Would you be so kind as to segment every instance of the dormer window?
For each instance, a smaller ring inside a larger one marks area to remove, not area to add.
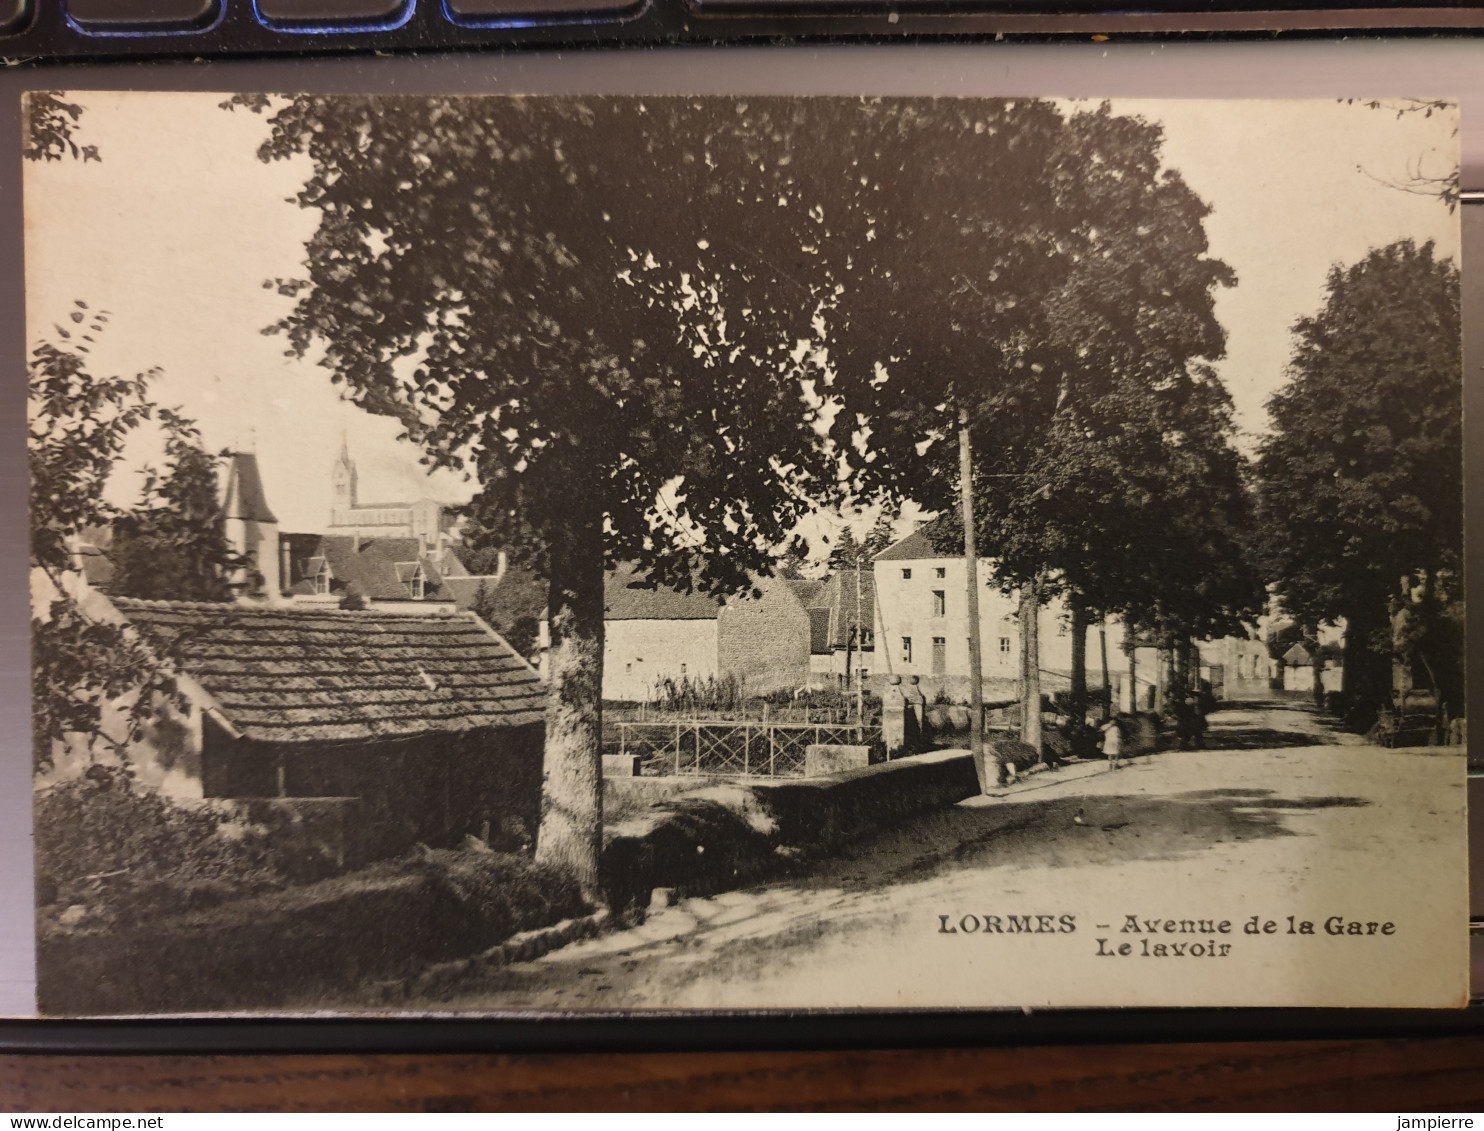
[[[426,593],[426,578],[420,563],[410,580],[412,598],[419,601],[425,599]]]

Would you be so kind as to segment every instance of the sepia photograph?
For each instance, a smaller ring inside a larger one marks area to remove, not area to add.
[[[23,103],[37,1008],[44,1016],[553,1014],[579,1012],[1214,1006],[1464,1007],[1469,996],[1458,109],[1450,98],[1259,101],[778,96],[467,96],[33,91]]]

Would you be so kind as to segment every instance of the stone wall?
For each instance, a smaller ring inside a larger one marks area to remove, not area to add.
[[[720,672],[741,678],[748,695],[808,686],[810,677],[810,622],[808,614],[785,582],[775,579],[761,579],[756,583],[763,595],[756,599],[737,597],[729,600],[718,617],[717,660]]]
[[[679,889],[691,894],[704,894],[740,886],[757,878],[786,872],[791,861],[817,854],[919,814],[953,804],[979,792],[971,756],[962,751],[937,751],[825,777],[734,783],[689,793],[606,831],[600,876],[612,909],[621,917],[642,916],[654,889]]]

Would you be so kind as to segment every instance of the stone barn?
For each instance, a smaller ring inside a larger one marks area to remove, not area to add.
[[[508,848],[534,840],[539,820],[544,732],[544,690],[534,669],[473,613],[393,614],[307,607],[150,601],[116,598],[112,604],[123,617],[179,664],[189,713],[162,718],[151,737],[151,749],[136,754],[144,778],[164,774],[200,798],[355,798],[355,809],[378,826],[378,840],[391,849],[416,843],[450,844],[472,834]]]

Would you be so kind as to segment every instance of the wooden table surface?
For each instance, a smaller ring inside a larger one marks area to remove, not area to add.
[[[255,1110],[374,1111],[886,1109],[972,1110],[1281,1110],[1484,1111],[1484,1035],[1408,1039],[786,1052],[531,1054],[387,1054],[158,1056],[7,1054],[0,1056],[0,1111],[149,1112]]]

